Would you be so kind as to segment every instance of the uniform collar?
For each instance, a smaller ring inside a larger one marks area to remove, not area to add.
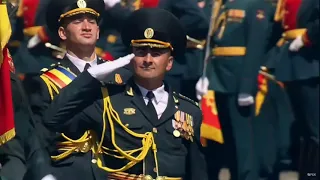
[[[126,84],[125,91],[124,93],[128,96],[130,96],[134,97],[135,95],[139,95],[143,97],[145,97],[147,92],[143,95],[140,89],[136,83],[135,84],[132,76],[127,82]],[[163,89],[159,91],[166,91],[169,95],[170,98],[172,95],[172,101],[173,99],[174,103],[178,105],[180,103],[178,99],[177,94],[173,92],[172,88],[164,81],[163,88]],[[158,97],[158,99],[156,96],[157,100],[156,99],[157,103],[163,99]]]
[[[146,98],[147,93],[150,91],[152,91],[155,97],[155,101],[157,104],[162,101],[166,101],[163,98],[166,93],[164,84],[160,87],[152,90],[148,90],[145,88],[137,84],[136,84],[138,87],[143,97]]]
[[[94,60],[90,62],[85,61],[77,57],[71,55],[67,53],[66,52],[66,57],[75,65],[80,72],[83,72],[84,70],[84,66],[85,68],[86,63],[88,63],[92,66],[98,65],[97,64],[97,56],[95,55],[96,56]]]

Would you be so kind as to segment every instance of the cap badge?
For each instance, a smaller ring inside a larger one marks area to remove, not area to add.
[[[145,38],[149,39],[153,37],[154,35],[154,30],[151,28],[147,28],[144,32],[144,34]]]
[[[87,4],[85,0],[78,0],[77,2],[77,6],[80,8],[86,8]]]

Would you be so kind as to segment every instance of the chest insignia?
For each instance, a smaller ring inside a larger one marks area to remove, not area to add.
[[[125,108],[123,113],[126,115],[133,115],[137,112],[134,112],[137,110],[133,108]]]

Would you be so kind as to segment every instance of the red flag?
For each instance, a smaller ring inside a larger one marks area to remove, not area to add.
[[[201,107],[203,115],[203,121],[201,127],[201,133],[202,141],[203,145],[205,145],[205,141],[204,139],[212,140],[217,142],[223,144],[224,142],[223,136],[218,116],[218,112],[216,106],[215,97],[215,93],[213,90],[209,90],[207,94],[202,98],[201,103]]]
[[[6,46],[11,35],[11,28],[9,20],[6,5],[4,0],[0,0],[0,25],[1,23],[0,30],[0,145],[4,144],[15,136],[13,109],[12,94],[11,88],[10,71],[12,67],[12,60],[8,50]]]
[[[15,136],[14,114],[13,109],[12,95],[11,86],[10,73],[10,69],[11,67],[9,63],[11,59],[8,49],[5,47],[1,53],[3,54],[3,61],[0,68],[0,145],[4,144]]]

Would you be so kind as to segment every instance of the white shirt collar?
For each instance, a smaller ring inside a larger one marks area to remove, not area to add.
[[[75,57],[67,53],[66,54],[67,58],[77,67],[80,72],[83,72],[84,70],[84,68],[87,62],[88,63],[92,66],[90,67],[97,65],[97,58],[96,54],[95,57],[93,61],[89,62],[83,60],[77,57]]]
[[[168,93],[165,90],[165,88],[163,84],[162,86],[156,89],[150,91],[152,91],[154,93],[155,97],[154,99],[157,104],[162,101],[166,101],[167,100],[163,99],[165,94]],[[147,93],[151,90],[147,90],[146,88],[142,87],[137,84],[136,84],[140,90],[143,97],[144,98],[148,98],[146,97]]]

